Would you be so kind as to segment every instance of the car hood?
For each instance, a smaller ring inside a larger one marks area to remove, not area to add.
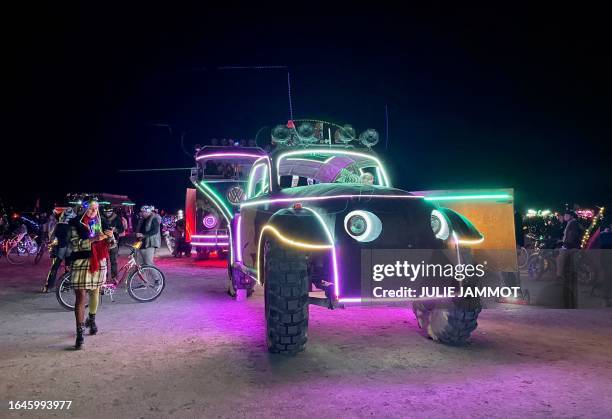
[[[330,183],[328,184],[320,184],[283,189],[278,195],[279,198],[304,197],[319,197],[341,195],[366,195],[382,196],[395,195],[410,196],[414,195],[404,190],[388,187],[371,185],[351,184]]]

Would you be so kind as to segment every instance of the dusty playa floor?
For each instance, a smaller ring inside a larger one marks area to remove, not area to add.
[[[236,303],[225,296],[224,268],[202,268],[190,260],[161,259],[159,264],[168,277],[167,289],[157,302],[146,304],[133,303],[123,292],[113,304],[105,298],[98,314],[100,335],[86,338],[85,349],[77,352],[69,348],[74,342],[73,314],[59,307],[54,295],[37,294],[48,260],[41,262],[42,266],[13,267],[0,260],[0,417],[180,417],[305,417],[593,417],[608,418],[612,416],[612,309],[570,311],[511,306],[483,311],[470,346],[458,348],[439,345],[423,337],[409,308],[354,308],[332,311],[312,306],[308,350],[292,358],[268,355],[265,348],[262,289],[258,289],[251,300]],[[23,412],[7,410],[9,400],[73,400],[70,411]]]

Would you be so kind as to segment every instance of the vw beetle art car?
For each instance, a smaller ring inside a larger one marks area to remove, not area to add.
[[[230,223],[229,233],[231,245],[229,272],[229,290],[232,295],[243,288],[249,296],[256,282],[264,287],[267,342],[269,352],[294,354],[304,349],[306,343],[310,303],[331,308],[363,302],[360,267],[361,253],[364,249],[453,249],[457,251],[465,244],[481,241],[483,237],[466,218],[449,209],[438,207],[420,196],[392,187],[387,173],[381,161],[370,149],[379,140],[375,130],[368,130],[358,136],[350,126],[339,126],[319,121],[301,120],[278,126],[272,130],[272,142],[277,147],[269,154],[255,153],[245,186],[245,197]],[[465,341],[476,327],[480,306],[478,299],[470,298],[414,301],[413,308],[419,323],[433,339],[450,344],[459,344]]]

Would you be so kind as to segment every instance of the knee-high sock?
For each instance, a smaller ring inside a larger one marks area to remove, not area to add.
[[[99,288],[95,288],[97,289],[89,290],[89,314],[96,314],[99,302],[100,294]]]

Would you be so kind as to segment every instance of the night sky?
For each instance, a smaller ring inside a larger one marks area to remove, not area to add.
[[[565,202],[589,205],[611,203],[610,146],[609,33],[603,10],[549,9],[466,9],[442,7],[407,11],[358,9],[338,12],[328,9],[272,10],[250,9],[216,10],[116,9],[76,9],[54,3],[54,8],[14,12],[16,28],[9,33],[4,94],[10,108],[4,127],[1,153],[5,168],[0,193],[5,205],[32,206],[38,196],[48,206],[70,191],[98,191],[127,194],[140,205],[147,202],[172,211],[181,207],[189,172],[120,173],[119,169],[189,167],[194,161],[181,150],[179,138],[184,132],[187,151],[213,137],[252,138],[259,129],[288,121],[287,70],[219,70],[224,66],[287,66],[291,74],[294,117],[325,119],[354,125],[358,129],[375,128],[385,137],[385,105],[389,111],[389,147],[385,151],[384,140],[375,148],[389,165],[393,184],[407,190],[451,188],[514,187],[519,207],[561,207]],[[173,131],[155,124],[169,124]]]

